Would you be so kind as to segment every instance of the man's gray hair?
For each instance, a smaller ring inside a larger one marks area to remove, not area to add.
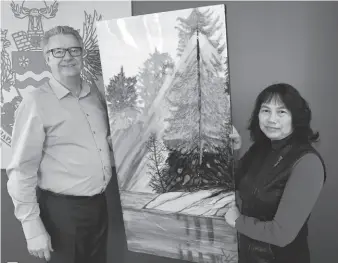
[[[41,40],[41,47],[43,51],[44,55],[46,52],[46,48],[48,44],[49,39],[53,36],[58,35],[72,35],[76,37],[76,38],[79,42],[81,47],[83,48],[83,40],[78,31],[71,27],[67,26],[56,26],[45,32],[45,33]]]

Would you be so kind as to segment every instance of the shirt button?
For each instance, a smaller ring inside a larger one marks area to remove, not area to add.
[[[93,134],[96,134],[95,130],[94,132],[93,130]]]
[[[88,116],[89,116],[89,114],[85,114]]]

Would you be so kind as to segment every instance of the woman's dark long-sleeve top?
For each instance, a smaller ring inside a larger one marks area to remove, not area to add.
[[[318,152],[309,144],[300,144],[290,136],[282,140],[258,146],[254,145],[241,160],[239,169],[236,175],[237,179],[236,186],[242,215],[236,221],[236,228],[239,233],[239,263],[254,263],[289,262],[306,263],[310,262],[307,241],[307,221],[321,191],[325,178],[325,166]]]

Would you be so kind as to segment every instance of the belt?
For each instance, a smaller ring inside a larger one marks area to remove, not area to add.
[[[38,187],[38,192],[39,190],[41,194],[50,196],[59,197],[67,199],[79,200],[94,199],[96,198],[104,195],[104,192],[99,193],[91,196],[83,196],[73,195],[69,195],[58,193],[53,192],[45,189],[39,188]]]

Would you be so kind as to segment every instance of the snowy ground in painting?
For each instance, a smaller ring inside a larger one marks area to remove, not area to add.
[[[235,202],[235,193],[233,192],[224,193],[222,190],[216,189],[212,190],[202,190],[195,192],[171,192],[160,194],[141,193],[125,191],[120,190],[122,206],[126,208],[149,210],[190,215],[210,217],[223,217],[231,203]]]
[[[159,195],[148,193],[121,192],[121,199],[123,210],[123,214],[128,244],[128,248],[133,251],[197,262],[218,263],[233,263],[237,262],[237,250],[236,231],[225,223],[223,216],[227,210],[229,205],[234,199],[234,193],[221,193],[217,195],[217,190],[212,191],[202,191],[194,193],[170,193]],[[185,214],[189,209],[194,211],[189,212],[190,215]]]
[[[145,206],[145,209],[152,209],[176,213],[203,216],[218,216],[223,217],[228,208],[228,205],[235,200],[234,192],[224,193],[219,193],[219,190],[202,190],[193,193],[181,192],[172,192],[159,195]]]

